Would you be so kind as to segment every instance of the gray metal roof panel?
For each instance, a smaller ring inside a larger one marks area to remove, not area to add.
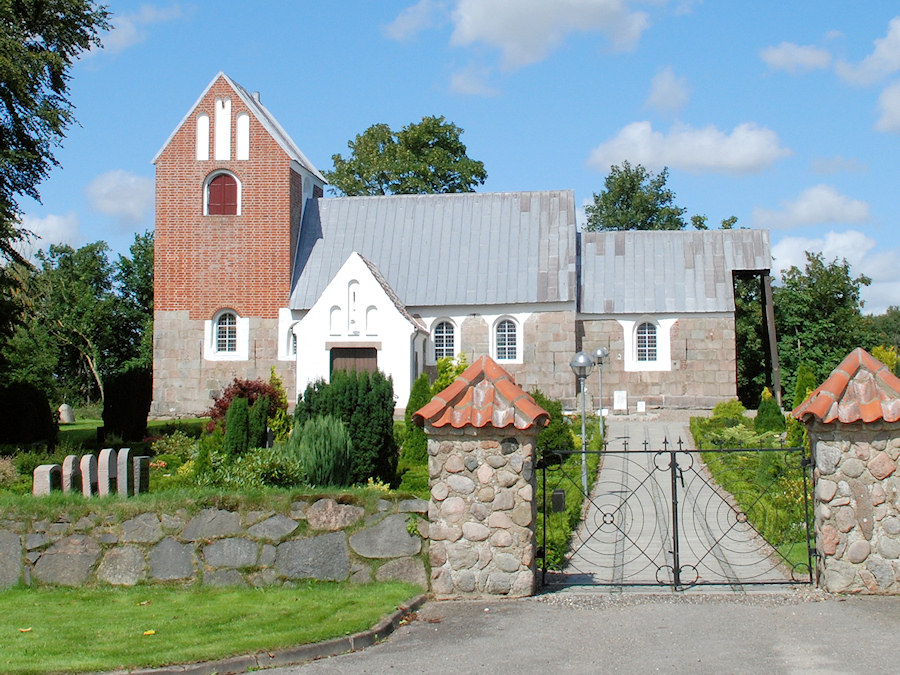
[[[625,314],[734,311],[734,303],[731,272],[739,270],[768,270],[772,266],[768,231],[743,229],[698,232],[694,231],[671,231],[587,232],[582,235],[582,264],[581,311],[590,314]]]
[[[406,306],[509,304],[575,301],[575,229],[574,196],[570,191],[528,193],[479,193],[330,198],[315,199],[315,208],[306,208],[299,238],[290,306],[295,309],[309,309],[351,252],[357,251],[373,263]]]

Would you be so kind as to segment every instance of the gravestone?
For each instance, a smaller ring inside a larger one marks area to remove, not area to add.
[[[63,424],[71,424],[75,422],[75,417],[74,412],[71,406],[65,403],[60,406],[58,410],[59,418],[59,422]]]
[[[627,390],[614,390],[614,401],[613,408],[614,412],[627,412],[628,407],[627,404]]]
[[[79,458],[75,455],[67,455],[64,459],[62,466],[62,492],[68,493],[81,487],[81,472],[79,462]]]
[[[107,496],[115,492],[117,483],[117,452],[113,449],[101,449],[98,462],[98,487],[97,492],[99,496]]]
[[[80,461],[80,466],[82,481],[82,493],[86,498],[98,493],[98,464],[96,456],[92,454],[85,454]]]
[[[61,490],[62,484],[62,467],[58,464],[45,464],[35,468],[33,474],[33,495],[47,495],[56,490]]]
[[[138,456],[133,458],[133,495],[149,492],[150,456]]]
[[[118,453],[117,458],[117,491],[120,497],[126,498],[134,493],[134,475],[130,448],[121,448]]]

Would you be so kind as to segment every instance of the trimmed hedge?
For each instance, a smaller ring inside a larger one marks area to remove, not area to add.
[[[45,442],[51,445],[55,444],[57,436],[56,417],[51,409],[46,395],[36,386],[29,383],[16,382],[0,386],[0,443],[7,444]]]
[[[136,368],[107,378],[104,387],[104,407],[102,415],[106,434],[117,434],[125,441],[143,439],[147,434],[147,420],[152,400],[152,373],[150,369]]]

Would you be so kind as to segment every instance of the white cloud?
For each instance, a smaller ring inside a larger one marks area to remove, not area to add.
[[[606,171],[612,165],[627,160],[634,164],[641,164],[650,169],[677,168],[693,172],[751,173],[759,171],[770,166],[779,159],[793,153],[781,146],[777,134],[772,130],[749,123],[740,124],[729,135],[712,125],[698,129],[685,125],[677,125],[666,134],[653,130],[650,122],[634,122],[625,127],[612,139],[603,143],[593,150],[588,163],[600,170]]]
[[[826,68],[831,64],[831,56],[828,50],[813,46],[802,46],[787,42],[783,42],[777,46],[764,48],[760,53],[762,60],[771,67],[778,70],[784,70],[792,74]]]
[[[787,228],[806,225],[840,223],[862,223],[868,221],[870,216],[869,205],[865,202],[853,199],[841,194],[832,186],[822,184],[804,190],[795,200],[781,202],[781,210],[770,210],[757,207],[753,212],[753,226],[775,229]]]
[[[35,253],[39,250],[46,250],[52,244],[67,244],[73,246],[79,245],[81,238],[80,228],[78,215],[74,212],[61,215],[52,214],[42,217],[23,215],[21,221],[22,227],[33,234],[31,238],[16,243],[15,248],[26,259],[34,259]]]
[[[836,67],[836,71],[843,79],[854,84],[865,85],[872,84],[900,70],[900,16],[892,19],[889,23],[887,34],[883,38],[875,39],[873,52],[856,65],[840,61]]]
[[[125,228],[145,221],[154,205],[154,184],[152,179],[134,174],[120,169],[108,172],[97,177],[88,185],[85,191],[91,206],[94,210],[113,217]]]
[[[147,4],[142,6],[137,13],[113,16],[111,21],[112,29],[103,35],[102,40],[104,51],[111,53],[118,53],[136,44],[140,44],[146,40],[147,36],[145,29],[149,25],[171,21],[181,17],[183,12],[177,4],[165,8]]]
[[[388,38],[399,41],[410,38],[423,31],[433,27],[440,22],[440,16],[445,10],[445,3],[434,0],[420,0],[416,4],[406,8],[389,24],[383,27],[383,31]]]
[[[685,106],[689,99],[689,89],[686,78],[676,76],[671,67],[666,67],[655,76],[651,82],[651,91],[644,105],[660,111],[672,113],[676,112]]]
[[[871,285],[862,288],[861,293],[866,313],[882,314],[889,305],[896,305],[900,292],[900,267],[896,264],[900,251],[879,249],[875,240],[861,232],[850,230],[845,232],[829,232],[818,238],[786,237],[777,242],[772,249],[776,270],[783,271],[793,266],[804,269],[806,262],[805,252],[821,253],[825,262],[846,259],[851,267],[851,274],[855,277],[863,273],[872,279]]]
[[[811,167],[814,172],[821,174],[832,174],[846,172],[863,172],[867,171],[867,165],[854,158],[846,158],[840,155],[830,157],[826,157],[814,158],[811,163]]]
[[[487,70],[471,67],[455,73],[451,76],[449,87],[450,91],[458,94],[488,97],[495,96],[499,93],[498,90],[490,86],[486,80],[488,74]]]
[[[500,49],[504,68],[516,68],[540,61],[562,44],[569,34],[577,32],[603,32],[616,49],[629,49],[634,47],[650,22],[644,12],[630,11],[627,0],[460,0],[452,14],[455,26],[451,39],[452,45],[463,46],[481,43]]]
[[[881,93],[879,97],[879,108],[881,115],[876,124],[876,129],[880,131],[889,132],[900,132],[900,80],[892,84],[887,86]]]

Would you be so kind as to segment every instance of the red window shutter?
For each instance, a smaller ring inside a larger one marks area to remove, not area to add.
[[[237,182],[235,178],[227,174],[221,174],[216,176],[209,182],[208,191],[207,213],[210,215],[237,215]]]

